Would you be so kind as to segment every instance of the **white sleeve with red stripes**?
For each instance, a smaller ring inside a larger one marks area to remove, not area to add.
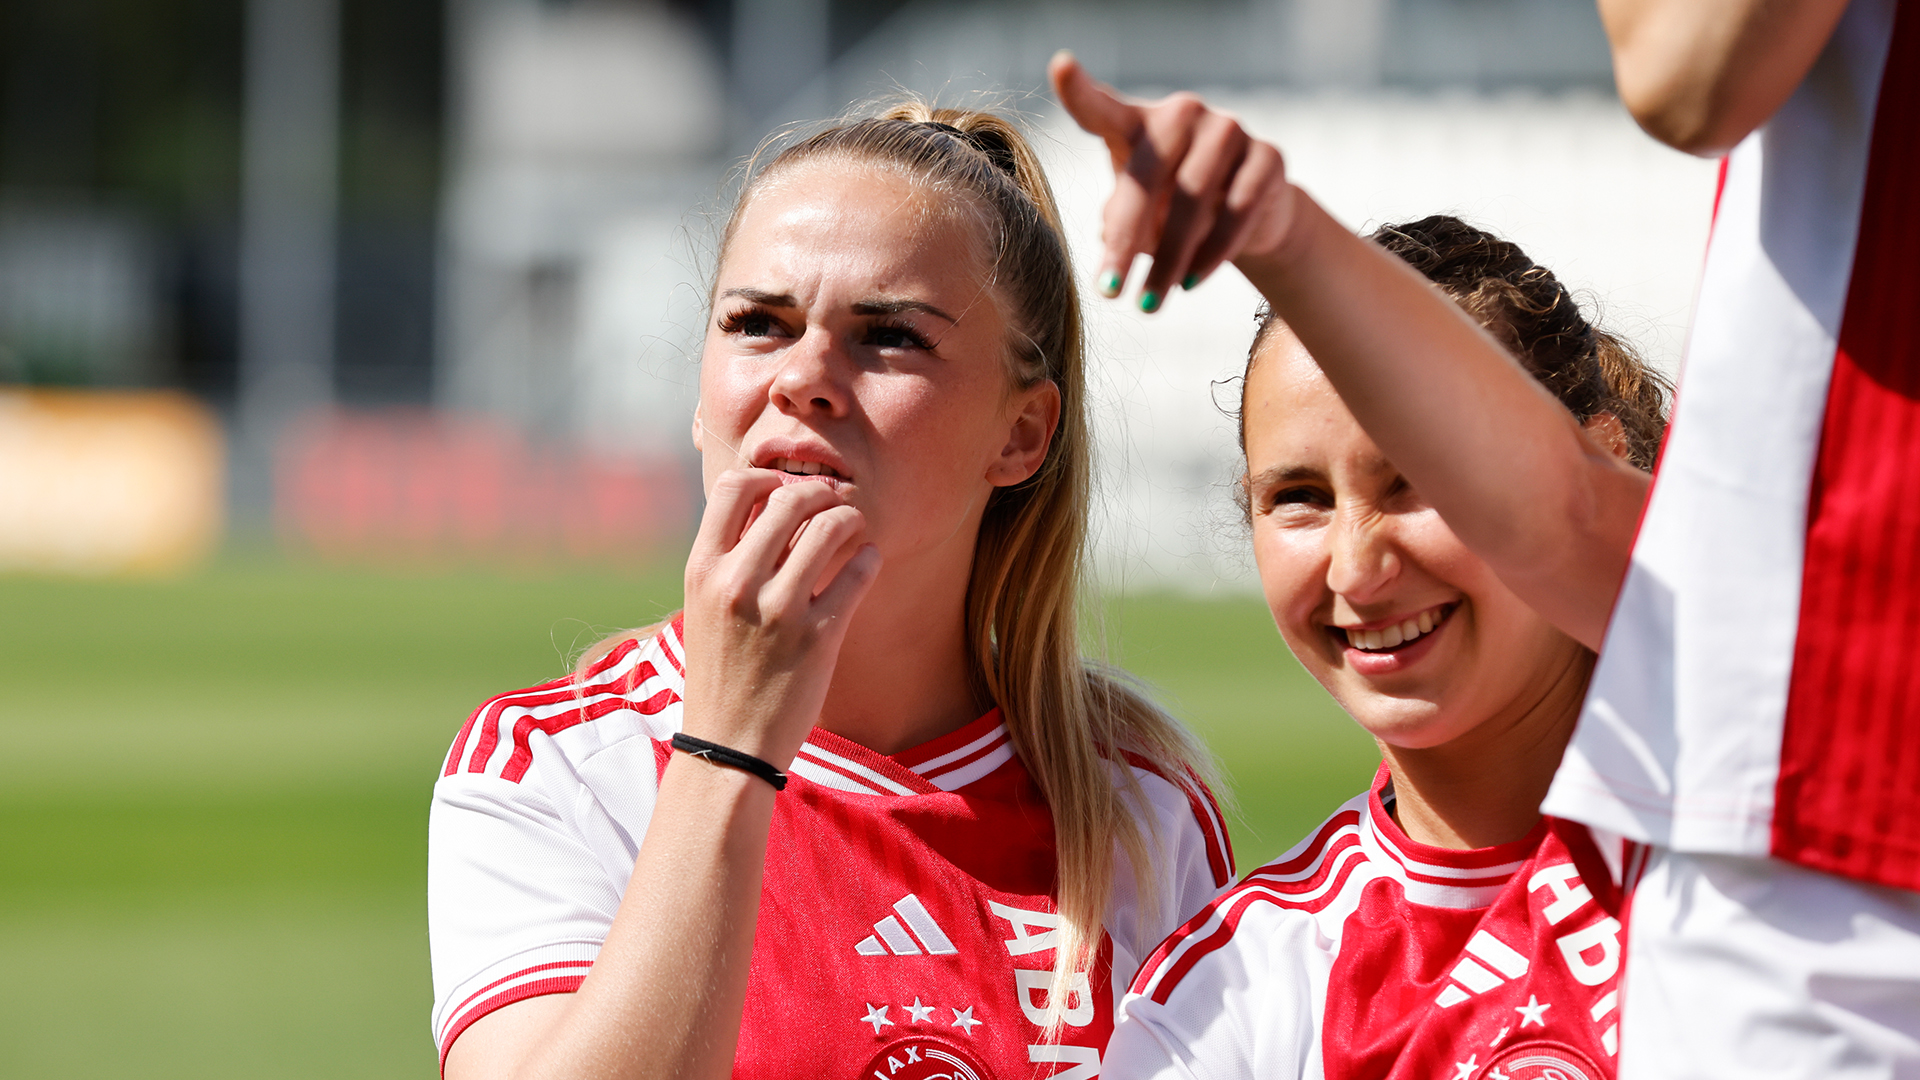
[[[1103,1062],[1104,1080],[1174,1080],[1249,1080],[1254,1077],[1317,1080],[1323,1076],[1319,1034],[1324,1010],[1326,978],[1332,964],[1311,915],[1256,902],[1247,904],[1228,940],[1203,954],[1173,980],[1150,981],[1146,970],[1127,997]],[[1182,933],[1208,934],[1221,928],[1202,924]]]
[[[576,989],[601,947],[619,906],[657,791],[656,739],[668,739],[678,723],[678,693],[659,693],[677,672],[661,675],[644,668],[655,647],[637,648],[590,673],[586,693],[556,694],[552,686],[500,696],[481,708],[462,734],[435,789],[429,825],[428,912],[435,999],[432,1027],[442,1058],[456,1037],[474,1020],[519,999]]]
[[[1149,846],[1157,845],[1158,862],[1150,882],[1157,892],[1151,903],[1143,903],[1124,851],[1118,851],[1114,889],[1105,924],[1114,946],[1113,979],[1116,1008],[1135,972],[1161,940],[1204,907],[1233,882],[1236,870],[1226,828],[1214,798],[1197,780],[1178,786],[1137,761],[1133,770],[1147,805],[1137,816]]]
[[[1277,1077],[1322,1080],[1322,1034],[1328,981],[1356,889],[1341,888],[1337,896],[1329,896],[1325,885],[1276,891],[1275,885],[1315,880],[1329,859],[1346,859],[1336,841],[1355,832],[1370,795],[1354,798],[1286,854],[1225,891],[1162,943],[1138,972],[1122,1002],[1106,1055],[1102,1077],[1210,1080]],[[1349,883],[1363,882],[1369,875],[1362,866],[1344,878]]]

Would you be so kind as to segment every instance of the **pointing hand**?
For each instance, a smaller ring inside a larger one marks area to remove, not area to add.
[[[1082,128],[1106,141],[1117,182],[1103,212],[1104,253],[1099,278],[1101,290],[1108,298],[1120,295],[1137,255],[1152,257],[1138,301],[1142,311],[1157,311],[1175,282],[1192,289],[1226,261],[1274,252],[1286,238],[1293,211],[1293,194],[1279,149],[1251,137],[1232,116],[1213,109],[1192,93],[1177,93],[1154,102],[1135,102],[1092,78],[1071,54],[1062,50],[1050,61],[1049,76],[1058,99]]]

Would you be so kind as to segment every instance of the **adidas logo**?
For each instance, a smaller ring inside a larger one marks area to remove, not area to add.
[[[1451,982],[1436,999],[1439,1006],[1446,1008],[1468,1000],[1471,995],[1484,993],[1527,973],[1530,963],[1525,957],[1484,930],[1476,932],[1465,948],[1471,956],[1463,957],[1450,973]],[[1486,965],[1476,962],[1476,957]]]
[[[873,925],[875,933],[856,944],[856,953],[865,956],[904,956],[921,954],[942,955],[954,954],[958,951],[915,894],[909,894],[893,905],[894,915],[889,915]]]

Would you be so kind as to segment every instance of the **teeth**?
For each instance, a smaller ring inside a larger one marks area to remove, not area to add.
[[[1375,651],[1392,648],[1431,632],[1440,620],[1439,608],[1424,611],[1397,624],[1378,630],[1346,629],[1347,640],[1352,647],[1366,651]]]
[[[777,471],[781,471],[793,474],[810,475],[818,475],[831,471],[824,465],[817,462],[808,462],[782,458],[772,461],[769,467]]]

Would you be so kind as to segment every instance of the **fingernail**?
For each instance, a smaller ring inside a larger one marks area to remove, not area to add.
[[[1162,298],[1160,293],[1149,290],[1142,293],[1139,298],[1139,309],[1145,313],[1151,313],[1157,310],[1161,303]]]
[[[1113,270],[1108,270],[1102,275],[1099,285],[1102,294],[1107,298],[1111,299],[1118,296],[1122,287],[1122,279],[1118,272]]]
[[[1189,274],[1183,279],[1182,284],[1183,289],[1190,291],[1197,287],[1200,282],[1200,277],[1196,274]]]

